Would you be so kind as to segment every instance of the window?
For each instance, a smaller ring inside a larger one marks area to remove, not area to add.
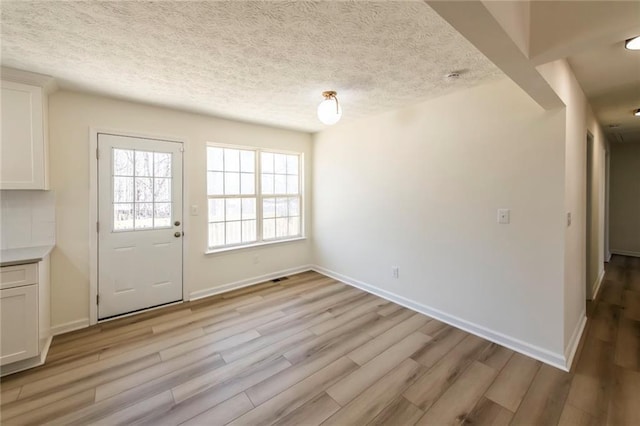
[[[281,153],[257,149],[208,146],[207,151],[208,234],[208,245],[210,249],[216,249],[296,238],[302,236],[302,219],[300,154]]]
[[[113,182],[113,231],[127,231],[166,228],[171,227],[172,153],[118,149],[114,148],[112,152],[113,164],[112,176]]]

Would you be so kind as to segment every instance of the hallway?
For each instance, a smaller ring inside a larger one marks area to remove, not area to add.
[[[573,368],[574,375],[566,401],[560,424],[604,424],[623,425],[640,424],[640,258],[614,255],[607,265],[603,284],[596,301],[588,304],[588,312],[589,320],[580,356]]]

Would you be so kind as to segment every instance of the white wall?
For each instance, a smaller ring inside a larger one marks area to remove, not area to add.
[[[563,324],[564,240],[564,148],[565,110],[545,112],[511,81],[504,80],[462,91],[408,108],[336,126],[314,136],[314,174],[313,227],[315,258],[320,267],[443,313],[509,344],[527,348],[539,357],[561,365],[564,348]],[[511,225],[496,224],[497,208],[511,208]],[[392,279],[391,266],[400,267],[400,279]]]
[[[204,255],[207,246],[206,163],[205,147],[207,142],[247,145],[304,152],[306,174],[311,171],[311,138],[308,134],[233,121],[62,90],[49,98],[50,154],[51,188],[57,192],[57,246],[51,255],[52,301],[52,327],[62,328],[87,321],[89,314],[89,231],[94,228],[89,225],[89,127],[177,138],[185,141],[185,206],[200,205],[199,216],[189,216],[185,209],[185,295],[192,293],[202,295],[211,289],[232,283],[309,264],[311,260],[310,239],[212,255]],[[309,237],[311,185],[308,178],[305,187],[307,221],[306,232]],[[254,264],[254,255],[259,255],[259,264]]]
[[[611,147],[611,160],[610,173],[611,177],[610,196],[610,241],[611,251],[615,253],[631,255],[640,257],[640,143],[630,143],[626,144],[614,143]]]
[[[0,248],[5,249],[50,245],[55,244],[55,193],[51,191],[3,190],[0,193]]]
[[[572,215],[571,225],[565,228],[564,327],[565,347],[571,345],[585,318],[585,301],[587,297],[587,287],[592,293],[604,270],[604,202],[606,141],[583,92],[566,60],[558,60],[538,67],[538,69],[560,97],[566,105],[565,184],[565,212]],[[594,148],[592,186],[592,219],[587,232],[586,213],[586,160],[587,130],[594,136]],[[593,269],[587,275],[586,250],[586,237],[591,238],[590,265]]]

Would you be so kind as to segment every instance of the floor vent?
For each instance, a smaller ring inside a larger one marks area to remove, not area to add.
[[[277,278],[272,280],[272,282],[276,283],[277,282],[288,280],[288,277],[280,277],[282,278]]]

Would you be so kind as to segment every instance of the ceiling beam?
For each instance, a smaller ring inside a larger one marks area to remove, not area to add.
[[[522,50],[523,41],[516,43],[485,5],[480,1],[443,1],[425,0],[426,3],[499,68],[543,108],[547,110],[563,107],[564,104],[555,92],[538,71]]]

